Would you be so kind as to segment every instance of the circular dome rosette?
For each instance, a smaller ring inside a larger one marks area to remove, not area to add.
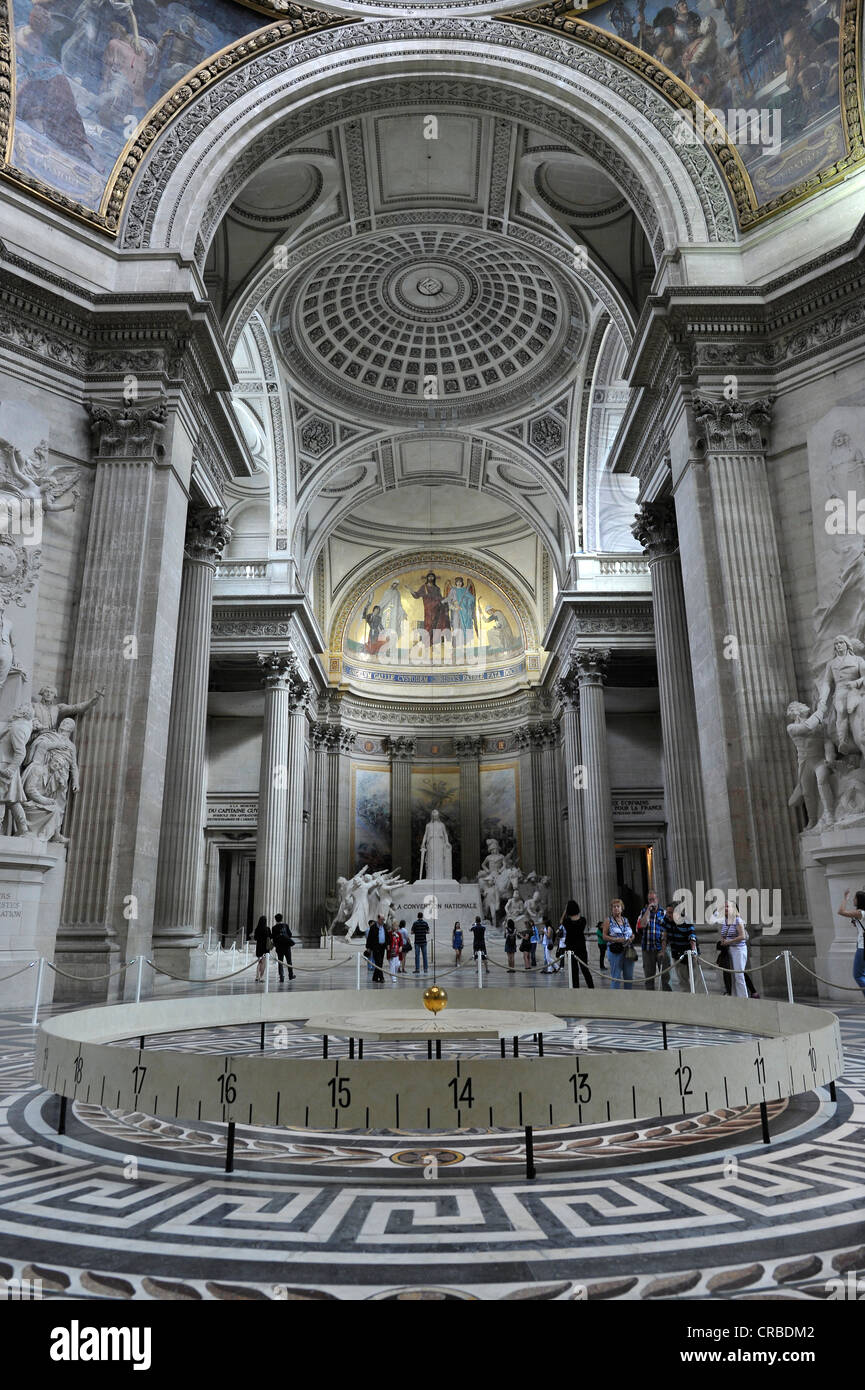
[[[469,417],[508,407],[553,386],[571,370],[584,336],[585,315],[573,289],[560,270],[537,255],[494,235],[446,228],[391,230],[331,250],[289,284],[276,311],[277,338],[286,364],[299,383],[374,417],[426,416],[437,411]]]

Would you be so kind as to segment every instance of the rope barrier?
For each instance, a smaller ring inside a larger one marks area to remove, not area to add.
[[[73,975],[45,959],[44,964],[55,973],[63,976],[71,980],[89,983],[95,981],[111,979],[121,974],[134,963],[137,958],[133,958],[133,960],[127,962],[117,970],[102,975],[90,976],[83,976]]]
[[[697,954],[696,959],[701,963],[724,973],[735,974],[744,972],[738,971],[731,967],[724,967]],[[783,951],[770,960],[760,965],[755,966],[747,964],[745,968],[749,973],[757,973],[765,969],[770,965],[783,958]]]
[[[862,992],[862,987],[857,985],[851,986],[844,986],[828,980],[818,975],[796,957],[791,955],[791,960],[795,960],[798,965],[815,979],[833,988],[845,991],[858,993]]]
[[[256,966],[258,961],[254,959],[237,971],[203,980],[195,980],[182,976],[178,976],[158,966],[149,958],[145,961],[156,972],[181,983],[197,985],[208,985],[235,977]]]
[[[38,962],[38,958],[26,964],[19,969],[7,975],[0,977],[0,983],[2,983],[13,978],[29,969],[34,967]]]

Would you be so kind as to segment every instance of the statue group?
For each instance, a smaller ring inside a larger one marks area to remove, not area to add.
[[[833,641],[833,654],[820,678],[814,710],[804,703],[792,702],[787,709],[787,732],[795,747],[797,756],[797,782],[789,800],[791,806],[803,806],[807,816],[807,830],[819,832],[835,826],[865,824],[865,645],[856,639],[840,634]]]
[[[63,831],[69,795],[78,791],[78,765],[74,737],[77,717],[87,712],[102,696],[101,690],[87,701],[74,705],[60,703],[54,687],[43,687],[31,703],[18,705],[0,726],[0,801],[3,818],[2,833],[21,836],[28,835],[62,845],[69,843]]]
[[[520,931],[524,926],[543,922],[549,911],[549,876],[524,875],[514,861],[513,852],[503,854],[496,839],[486,841],[487,852],[477,876],[484,917],[496,927],[511,918]],[[331,901],[337,906],[329,929],[348,936],[365,935],[369,921],[381,914],[387,922],[393,918],[394,890],[408,886],[397,870],[370,873],[366,865],[351,878],[339,877]],[[452,848],[445,824],[437,810],[432,810],[421,843],[420,878],[431,886],[452,880]]]

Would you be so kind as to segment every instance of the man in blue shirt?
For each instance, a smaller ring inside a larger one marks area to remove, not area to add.
[[[416,920],[412,923],[411,932],[415,942],[415,968],[413,973],[420,973],[420,961],[422,955],[423,961],[423,974],[427,973],[428,966],[427,953],[427,943],[430,929],[428,924],[419,910]]]
[[[659,906],[657,894],[651,891],[648,896],[648,901],[638,920],[638,930],[641,934],[642,959],[645,989],[654,991],[656,974],[664,971],[660,976],[662,991],[671,992],[672,988],[670,980],[670,960],[667,948],[667,924],[664,910]]]

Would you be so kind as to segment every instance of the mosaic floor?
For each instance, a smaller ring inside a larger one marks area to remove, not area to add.
[[[219,1125],[177,1123],[80,1104],[70,1107],[65,1136],[55,1134],[58,1102],[30,1082],[33,1034],[26,1011],[6,1011],[0,1031],[0,1277],[41,1278],[44,1295],[68,1299],[438,1299],[713,1298],[826,1299],[827,1281],[865,1266],[865,1013],[840,1007],[847,1067],[834,1104],[820,1091],[769,1108],[773,1144],[762,1144],[758,1110],[719,1110],[685,1119],[535,1131],[536,1181],[525,1180],[522,1133],[496,1130],[420,1136],[396,1131],[340,1135],[238,1127],[234,1174],[224,1174],[225,1130]],[[656,1025],[589,1025],[588,1047],[661,1047]],[[161,1045],[222,1049],[259,1049],[257,1030],[239,1028],[161,1039]],[[316,1042],[290,1024],[274,1044],[296,1055],[314,1055]],[[691,1028],[678,1042],[719,1042],[721,1035]]]

